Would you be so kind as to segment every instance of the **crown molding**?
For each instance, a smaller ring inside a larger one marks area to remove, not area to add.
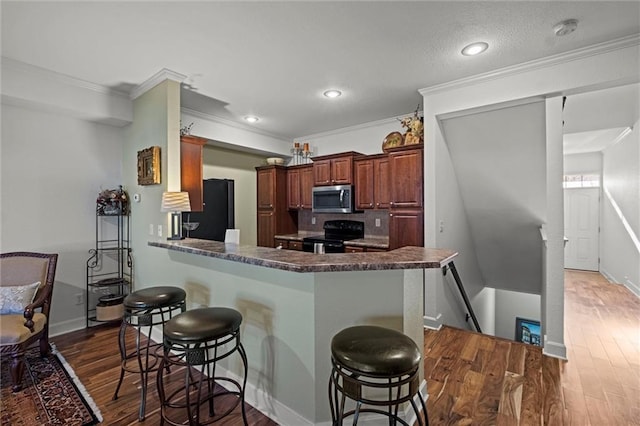
[[[273,133],[260,129],[235,121],[219,117],[211,114],[205,113],[185,107],[181,107],[181,112],[204,120],[221,124],[227,126],[273,138],[285,142],[290,142],[290,138],[286,137],[282,135]]]
[[[93,91],[102,94],[120,96],[128,98],[129,94],[121,91],[115,90],[111,88],[67,75],[10,58],[2,56],[1,61],[2,68],[10,69],[22,73],[29,73],[51,81],[70,86]]]
[[[175,82],[181,83],[188,78],[187,76],[168,69],[167,68],[163,68],[155,74],[142,83],[131,90],[129,95],[131,100],[134,100],[140,96],[144,93],[166,80],[177,81]]]
[[[534,71],[540,69],[554,66],[626,48],[640,45],[640,33],[613,40],[558,54],[539,59],[534,60],[465,78],[459,79],[425,88],[419,90],[419,93],[424,96],[436,94],[455,89],[463,88],[488,81],[499,79],[526,72]]]
[[[368,128],[380,126],[398,122],[404,118],[413,115],[415,111],[405,114],[392,117],[364,123],[327,131],[294,138],[294,140],[302,140],[313,139],[336,135],[360,130]],[[423,111],[418,111],[418,116],[423,117]]]

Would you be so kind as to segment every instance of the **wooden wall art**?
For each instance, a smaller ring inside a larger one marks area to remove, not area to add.
[[[138,161],[137,165],[138,169],[138,184],[141,185],[161,184],[160,161],[160,146],[152,146],[152,147],[139,151],[138,152]]]

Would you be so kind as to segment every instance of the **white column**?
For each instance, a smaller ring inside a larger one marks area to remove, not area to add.
[[[546,186],[547,194],[547,219],[546,228],[547,238],[544,262],[544,278],[542,296],[542,332],[544,336],[544,344],[543,353],[558,358],[566,359],[566,348],[564,342],[564,214],[562,181],[563,173],[562,97],[558,96],[546,99],[546,142],[547,178]]]

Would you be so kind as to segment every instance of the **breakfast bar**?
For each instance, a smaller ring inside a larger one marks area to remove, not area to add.
[[[246,400],[280,424],[311,425],[330,423],[330,415],[327,389],[330,371],[330,343],[333,336],[346,327],[357,325],[377,325],[398,330],[409,336],[422,348],[424,339],[423,324],[424,270],[444,267],[452,263],[457,253],[451,250],[416,247],[404,247],[386,252],[321,254],[233,244],[197,239],[187,239],[176,241],[149,241],[148,246],[166,249],[168,263],[174,263],[182,272],[189,309],[204,306],[228,306],[238,310],[243,316],[241,333],[249,362]],[[220,365],[229,377],[237,377],[242,373],[240,364],[232,360]],[[422,369],[420,375],[424,395],[426,386]]]

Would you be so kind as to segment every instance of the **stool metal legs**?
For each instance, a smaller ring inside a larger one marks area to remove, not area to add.
[[[158,352],[164,346],[151,340],[151,333],[154,326],[162,325],[178,313],[184,312],[186,308],[185,300],[172,305],[163,307],[145,308],[136,309],[126,308],[124,314],[119,333],[119,347],[121,359],[121,368],[119,380],[112,399],[116,400],[126,372],[139,374],[141,383],[141,399],[139,413],[139,421],[144,421],[145,413],[148,378],[149,373],[157,370],[163,354]],[[135,333],[135,347],[129,352],[127,351],[126,338],[128,329],[133,329]],[[147,338],[143,337],[143,330],[147,330]]]
[[[161,426],[166,422],[172,425],[181,425],[188,421],[189,426],[207,425],[219,420],[230,413],[240,404],[244,424],[248,425],[244,402],[248,371],[248,363],[246,353],[240,341],[239,329],[219,339],[203,342],[186,344],[171,341],[165,337],[165,354],[161,361],[157,377],[158,392],[161,405]],[[235,380],[230,378],[216,376],[216,362],[234,353],[238,352],[242,361],[244,373],[242,385]],[[171,392],[167,392],[165,388],[165,366],[173,366],[184,367],[184,385]],[[224,395],[237,395],[237,402],[222,413],[216,413],[214,399]],[[222,389],[215,383],[222,381],[233,384],[237,391]],[[208,405],[208,420],[201,420],[201,407],[204,403]]]
[[[388,416],[390,426],[399,423],[405,426],[411,426],[397,414],[401,403],[409,402],[417,417],[418,426],[428,426],[428,416],[425,402],[418,388],[418,368],[401,375],[390,377],[384,377],[370,376],[357,373],[345,368],[332,359],[332,369],[328,386],[330,408],[333,426],[341,426],[346,417],[353,416],[353,425],[356,426],[360,413],[367,412]],[[365,389],[388,389],[387,399],[375,399],[371,396],[365,396]],[[347,397],[355,402],[355,409],[345,412],[346,401]],[[417,394],[424,416],[424,423],[420,415],[420,411],[414,399]],[[387,411],[375,408],[377,406],[384,406],[388,407]]]

